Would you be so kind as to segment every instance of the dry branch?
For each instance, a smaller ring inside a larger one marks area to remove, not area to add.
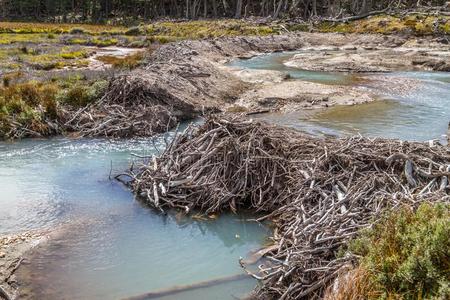
[[[74,113],[69,113],[65,125],[68,130],[79,132],[81,136],[102,136],[115,138],[120,137],[151,136],[157,133],[162,133],[167,131],[176,125],[181,120],[191,118],[195,115],[193,106],[184,102],[159,85],[157,81],[148,79],[134,74],[129,75],[123,75],[113,79],[111,82],[107,92],[102,99],[87,107],[85,107]]]
[[[319,297],[341,269],[353,261],[353,257],[336,258],[336,251],[362,228],[368,227],[387,208],[395,208],[405,203],[416,205],[424,201],[449,201],[450,149],[443,146],[420,143],[358,137],[342,138],[327,137],[323,138],[314,137],[289,129],[237,118],[225,120],[211,117],[201,127],[190,127],[182,134],[176,137],[161,156],[144,163],[136,173],[130,172],[130,185],[136,194],[150,204],[160,209],[177,208],[188,212],[195,209],[208,213],[230,210],[235,212],[243,208],[268,214],[259,221],[270,218],[276,225],[271,248],[264,254],[268,261],[255,277],[264,283],[256,292],[258,299],[314,299]]]

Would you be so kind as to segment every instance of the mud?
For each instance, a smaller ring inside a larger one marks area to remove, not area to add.
[[[23,261],[23,258],[25,254],[47,238],[48,231],[40,230],[42,231],[37,230],[31,231],[8,235],[0,236],[0,299],[13,299],[16,297],[16,293],[19,286],[19,283],[16,277],[16,272]]]

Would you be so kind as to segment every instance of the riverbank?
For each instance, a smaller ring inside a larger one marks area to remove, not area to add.
[[[19,286],[16,276],[16,272],[20,266],[24,258],[24,255],[41,243],[46,240],[49,231],[37,230],[24,232],[23,233],[11,234],[0,236],[0,299],[10,300],[11,299],[16,299],[16,293]]]
[[[316,66],[315,52],[324,57],[332,56],[333,52],[339,53],[342,57],[347,57],[352,52],[372,55],[373,59],[364,63],[356,61],[354,65],[362,65],[374,72],[385,72],[399,67],[398,60],[383,60],[383,51],[378,52],[373,49],[386,48],[395,53],[395,58],[401,53],[410,52],[414,55],[402,55],[402,70],[441,70],[447,63],[445,58],[434,55],[439,52],[449,56],[448,48],[431,37],[425,38],[419,45],[414,37],[355,34],[292,33],[283,35],[264,37],[247,37],[225,38],[196,41],[187,41],[165,45],[154,52],[144,70],[138,69],[126,75],[127,85],[133,87],[133,80],[137,80],[136,87],[140,89],[142,78],[148,78],[146,85],[150,90],[161,88],[174,97],[191,105],[196,112],[211,111],[250,112],[265,110],[280,110],[287,111],[306,108],[327,107],[335,105],[350,105],[372,101],[378,96],[363,88],[353,87],[351,83],[328,85],[289,79],[285,74],[274,71],[260,71],[244,70],[227,66],[229,62],[235,59],[249,58],[268,53],[284,51],[300,51],[304,60],[311,66]],[[342,72],[342,59],[336,60],[330,59],[327,71]],[[390,81],[391,86],[400,86],[407,83]],[[390,68],[381,67],[379,61],[383,61]],[[421,64],[417,63],[417,56],[421,56]],[[349,67],[345,72],[352,71]]]

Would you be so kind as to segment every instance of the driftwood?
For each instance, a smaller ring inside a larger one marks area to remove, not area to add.
[[[385,209],[393,209],[405,204],[415,206],[424,201],[449,201],[450,149],[442,145],[381,139],[370,139],[359,136],[350,138],[314,137],[289,129],[243,119],[227,119],[210,118],[200,127],[189,127],[182,135],[177,135],[161,156],[147,161],[135,172],[129,172],[131,189],[144,201],[161,210],[175,208],[188,212],[198,209],[206,213],[214,213],[227,210],[249,209],[266,214],[257,221],[270,219],[276,227],[272,239],[273,245],[263,253],[266,261],[257,274],[249,273],[262,282],[262,286],[255,291],[258,299],[317,299],[341,270],[355,260],[349,255],[338,258],[335,253],[363,228],[370,226]]]
[[[11,298],[5,290],[0,286],[0,299],[8,300],[12,299]]]
[[[188,285],[179,286],[175,286],[167,289],[146,293],[140,295],[134,296],[127,298],[122,299],[125,300],[139,300],[156,299],[161,297],[174,295],[180,293],[198,289],[206,288],[230,282],[237,281],[245,279],[250,278],[250,276],[246,274],[238,274],[235,275],[204,281]]]

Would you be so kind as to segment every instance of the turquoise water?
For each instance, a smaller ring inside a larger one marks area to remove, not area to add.
[[[254,69],[259,70],[274,70],[283,72],[290,75],[291,79],[296,79],[320,83],[331,84],[352,84],[355,76],[351,74],[340,73],[322,72],[310,71],[298,69],[284,65],[283,62],[289,60],[293,55],[303,53],[300,51],[296,51],[294,52],[280,52],[276,53],[259,55],[249,59],[240,59],[231,61],[228,65],[233,67]]]
[[[275,113],[257,116],[275,123],[292,126],[316,134],[350,135],[357,134],[374,137],[381,137],[423,141],[433,139],[437,139],[445,143],[450,117],[450,73],[436,72],[397,72],[382,74],[347,75],[340,73],[310,72],[284,66],[283,62],[288,60],[296,53],[278,53],[260,56],[251,59],[234,61],[231,65],[252,69],[282,70],[288,73],[297,80],[305,80],[328,84],[345,84],[362,85],[383,100],[360,105],[350,106],[337,106],[324,110],[295,112],[287,114],[281,114]],[[395,82],[395,84],[386,84],[387,81]]]
[[[31,289],[35,299],[118,299],[156,290],[243,273],[238,263],[239,258],[260,247],[269,233],[266,227],[245,220],[244,216],[225,215],[216,220],[201,222],[172,214],[162,215],[134,200],[132,194],[119,183],[109,179],[111,164],[113,174],[126,169],[134,157],[130,154],[147,155],[155,152],[153,143],[149,140],[131,140],[125,141],[53,139],[49,140],[30,140],[0,144],[0,234],[9,233],[36,228],[50,228],[54,233],[51,240],[33,251],[20,269],[18,274],[27,289]],[[210,300],[213,294],[216,299],[228,299],[248,293],[256,285],[255,281],[248,279],[172,296],[171,299],[196,299],[200,296]],[[164,147],[163,138],[154,143],[160,148]]]

